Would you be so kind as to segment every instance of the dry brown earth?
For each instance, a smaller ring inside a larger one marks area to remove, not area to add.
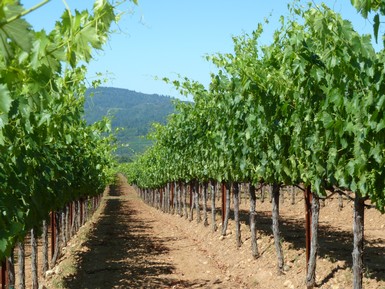
[[[305,270],[304,205],[299,195],[295,205],[291,205],[288,199],[281,205],[280,212],[286,270],[284,275],[278,275],[276,271],[276,258],[271,231],[271,204],[267,201],[257,203],[257,213],[258,244],[261,257],[255,260],[251,256],[249,233],[246,223],[248,206],[243,200],[242,247],[237,250],[233,230],[234,225],[230,221],[229,236],[221,237],[219,231],[213,233],[210,228],[179,216],[163,213],[147,205],[137,196],[136,192],[121,179],[120,185],[111,189],[104,199],[100,212],[92,221],[79,231],[78,235],[73,239],[60,263],[45,283],[48,288],[211,288],[304,288]],[[317,288],[343,289],[352,287],[351,257],[352,245],[352,211],[351,204],[345,200],[345,207],[339,212],[337,200],[326,200],[326,206],[321,208],[319,240],[320,245],[319,256],[317,263]],[[364,282],[364,289],[385,289],[385,216],[372,209],[366,211],[365,236],[367,240],[365,252],[366,268]],[[220,216],[217,215],[217,225],[220,226]]]

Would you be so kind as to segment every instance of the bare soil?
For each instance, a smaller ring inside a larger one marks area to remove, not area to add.
[[[183,217],[164,213],[144,203],[121,176],[119,186],[112,186],[105,196],[98,214],[86,225],[82,228],[66,249],[61,261],[45,281],[45,287],[50,288],[216,288],[305,288],[305,253],[304,206],[302,196],[298,191],[296,202],[292,206],[288,195],[280,205],[280,226],[285,262],[285,272],[279,276],[276,268],[277,264],[271,228],[271,205],[267,199],[262,204],[258,199],[257,214],[258,245],[261,256],[257,259],[252,259],[248,218],[248,207],[247,198],[242,198],[242,246],[238,249],[235,241],[234,222],[230,220],[227,237],[223,237],[220,233],[221,218],[218,213],[216,220],[218,230],[212,233],[209,216],[209,226],[205,227],[202,223],[191,222]],[[343,210],[339,210],[337,200],[326,200],[325,208],[321,206],[319,240],[319,256],[317,262],[317,288],[343,289],[352,287],[351,257],[352,247],[352,204],[345,199]],[[385,216],[373,209],[367,209],[365,213],[365,236],[366,240],[364,289],[385,289]]]

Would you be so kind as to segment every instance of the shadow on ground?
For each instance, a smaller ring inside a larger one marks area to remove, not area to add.
[[[342,267],[340,265],[324,279],[319,286],[331,279],[338,270],[352,267],[353,236],[352,232],[338,230],[334,227],[323,225],[319,225],[318,237],[319,243],[319,256],[334,261],[344,261],[346,265]],[[374,240],[365,240],[364,258],[365,270],[365,277],[377,280],[385,280],[385,268],[384,261],[385,259],[384,240],[380,239]],[[289,242],[294,249],[305,249],[305,219],[280,218],[280,226],[281,236],[285,241]],[[272,227],[271,212],[257,212],[256,221],[256,225],[257,231],[262,232],[266,235],[272,235]],[[240,220],[249,226],[249,213],[245,210],[240,210]],[[351,220],[346,221],[351,223]],[[285,260],[288,261],[295,261],[293,260]]]
[[[206,286],[207,280],[185,281],[167,277],[175,269],[172,263],[165,262],[158,256],[168,253],[169,249],[164,244],[167,240],[158,238],[151,233],[152,222],[143,222],[137,217],[138,213],[128,198],[115,186],[111,186],[109,195],[106,199],[106,207],[88,241],[83,245],[90,250],[86,250],[77,254],[78,266],[78,272],[74,275],[67,277],[65,283],[67,288],[86,288],[90,289],[103,288],[168,288],[174,286],[178,288],[192,288]]]

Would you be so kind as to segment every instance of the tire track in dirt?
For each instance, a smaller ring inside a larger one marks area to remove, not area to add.
[[[171,216],[164,214],[145,204],[137,196],[133,189],[127,185],[124,178],[120,176],[118,186],[111,186],[110,192],[105,198],[106,202],[105,207],[82,249],[77,252],[77,274],[66,277],[64,281],[66,288],[86,288],[90,289],[103,288],[242,288],[241,283],[232,281],[225,274],[225,270],[220,262],[209,255],[205,249],[200,246],[199,242],[183,229],[169,221]]]

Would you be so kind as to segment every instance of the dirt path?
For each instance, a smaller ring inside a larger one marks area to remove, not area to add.
[[[164,213],[145,204],[128,184],[120,177],[120,185],[113,187],[105,196],[98,213],[79,232],[66,249],[61,261],[52,277],[48,278],[47,288],[80,288],[84,289],[109,288],[226,288],[286,289],[305,288],[305,265],[303,201],[300,197],[293,206],[288,202],[282,203],[280,215],[285,263],[285,273],[278,276],[276,269],[276,256],[271,229],[271,205],[268,201],[257,204],[257,228],[260,257],[256,259],[251,258],[249,226],[247,224],[247,202],[242,203],[243,215],[241,225],[243,245],[237,249],[234,237],[234,222],[230,220],[227,237],[223,237],[219,234],[221,223],[219,215],[216,222],[219,229],[216,233],[201,223],[190,222],[183,217]],[[331,201],[321,209],[320,226],[320,250],[318,259],[316,276],[317,288],[338,289],[352,288],[351,254],[352,248],[351,222],[352,216],[351,203],[346,203],[343,209],[339,211],[336,199]],[[385,289],[385,216],[374,210],[367,210],[366,215],[365,233],[366,239],[364,289]]]
[[[133,189],[123,182],[120,187],[112,187],[109,194],[106,198],[105,210],[101,215],[98,223],[77,255],[78,265],[77,274],[69,276],[64,281],[66,288],[199,288],[241,288],[239,283],[234,283],[225,276],[225,272],[202,251],[196,241],[185,235],[183,231],[168,220],[169,216],[165,215],[143,203],[137,196]]]

